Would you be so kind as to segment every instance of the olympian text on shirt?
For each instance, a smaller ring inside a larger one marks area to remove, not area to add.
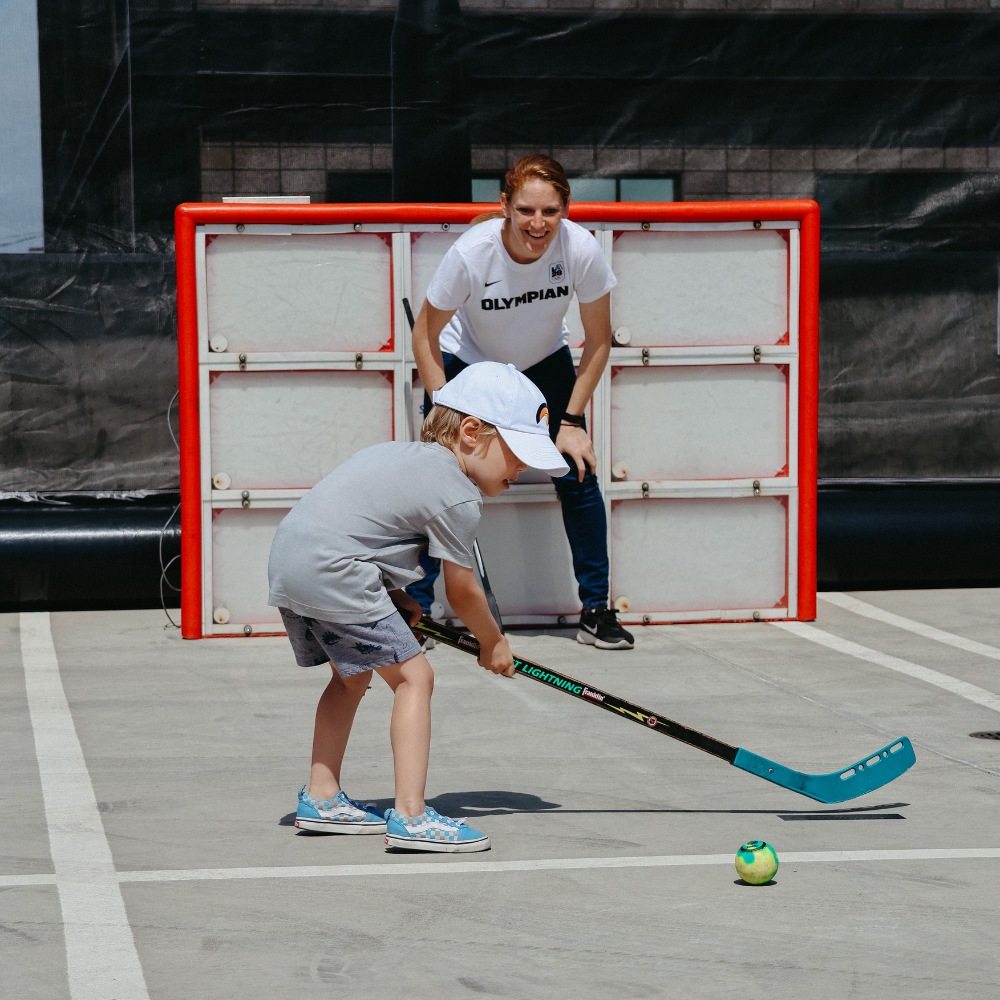
[[[493,310],[500,310],[513,308],[523,304],[528,304],[541,299],[552,299],[569,295],[570,289],[564,285],[556,288],[541,289],[537,292],[533,290],[521,295],[511,298],[481,299],[481,308],[486,311]]]

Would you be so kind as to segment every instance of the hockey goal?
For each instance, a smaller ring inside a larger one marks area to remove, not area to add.
[[[615,347],[588,414],[608,514],[612,596],[625,623],[814,618],[819,208],[812,200],[730,203],[573,203],[569,217],[594,232],[619,281],[611,296]],[[280,633],[280,615],[266,604],[268,547],[282,517],[310,487],[361,447],[419,436],[422,401],[402,299],[418,310],[436,265],[483,205],[322,205],[182,204],[176,211],[182,498],[182,625],[185,638]],[[514,625],[554,625],[573,618],[580,608],[558,501],[550,480],[529,472],[508,494],[486,503],[478,540],[505,620]],[[575,299],[568,312],[574,358],[580,358],[583,335]],[[441,589],[442,618],[452,616]]]

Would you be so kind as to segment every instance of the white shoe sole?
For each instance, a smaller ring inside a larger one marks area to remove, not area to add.
[[[386,834],[386,823],[352,823],[305,819],[296,819],[295,826],[300,829],[316,832],[331,833],[351,835],[371,835]]]
[[[591,633],[584,629],[579,629],[575,640],[580,643],[592,645],[600,649],[612,650],[615,649],[630,649],[634,648],[634,643],[623,639],[616,643],[610,643],[600,639]]]
[[[425,840],[420,840],[410,837],[401,837],[387,834],[385,838],[386,846],[407,850],[433,851],[447,853],[471,853],[489,850],[491,845],[488,837],[473,841],[456,842]]]

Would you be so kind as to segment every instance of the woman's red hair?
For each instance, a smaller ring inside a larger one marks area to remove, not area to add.
[[[564,170],[560,163],[551,157],[541,154],[531,154],[520,158],[506,174],[501,189],[509,203],[518,190],[529,181],[536,179],[551,184],[559,194],[564,206],[568,203],[570,195],[570,186]]]

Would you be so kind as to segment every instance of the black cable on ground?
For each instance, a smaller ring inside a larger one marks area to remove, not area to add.
[[[162,547],[164,534],[167,528],[176,515],[181,505],[177,504],[161,530],[159,540],[159,560],[161,571],[159,587],[162,608],[171,626],[175,628],[182,627],[174,622],[166,608],[163,586],[164,582],[175,592],[180,593],[181,588],[174,586],[167,578],[167,573],[171,565],[180,558],[180,554],[175,556],[164,566]],[[174,401],[179,395],[179,388],[170,399],[166,414],[169,432],[176,449],[180,454],[179,442],[174,434],[170,420],[171,409]]]

